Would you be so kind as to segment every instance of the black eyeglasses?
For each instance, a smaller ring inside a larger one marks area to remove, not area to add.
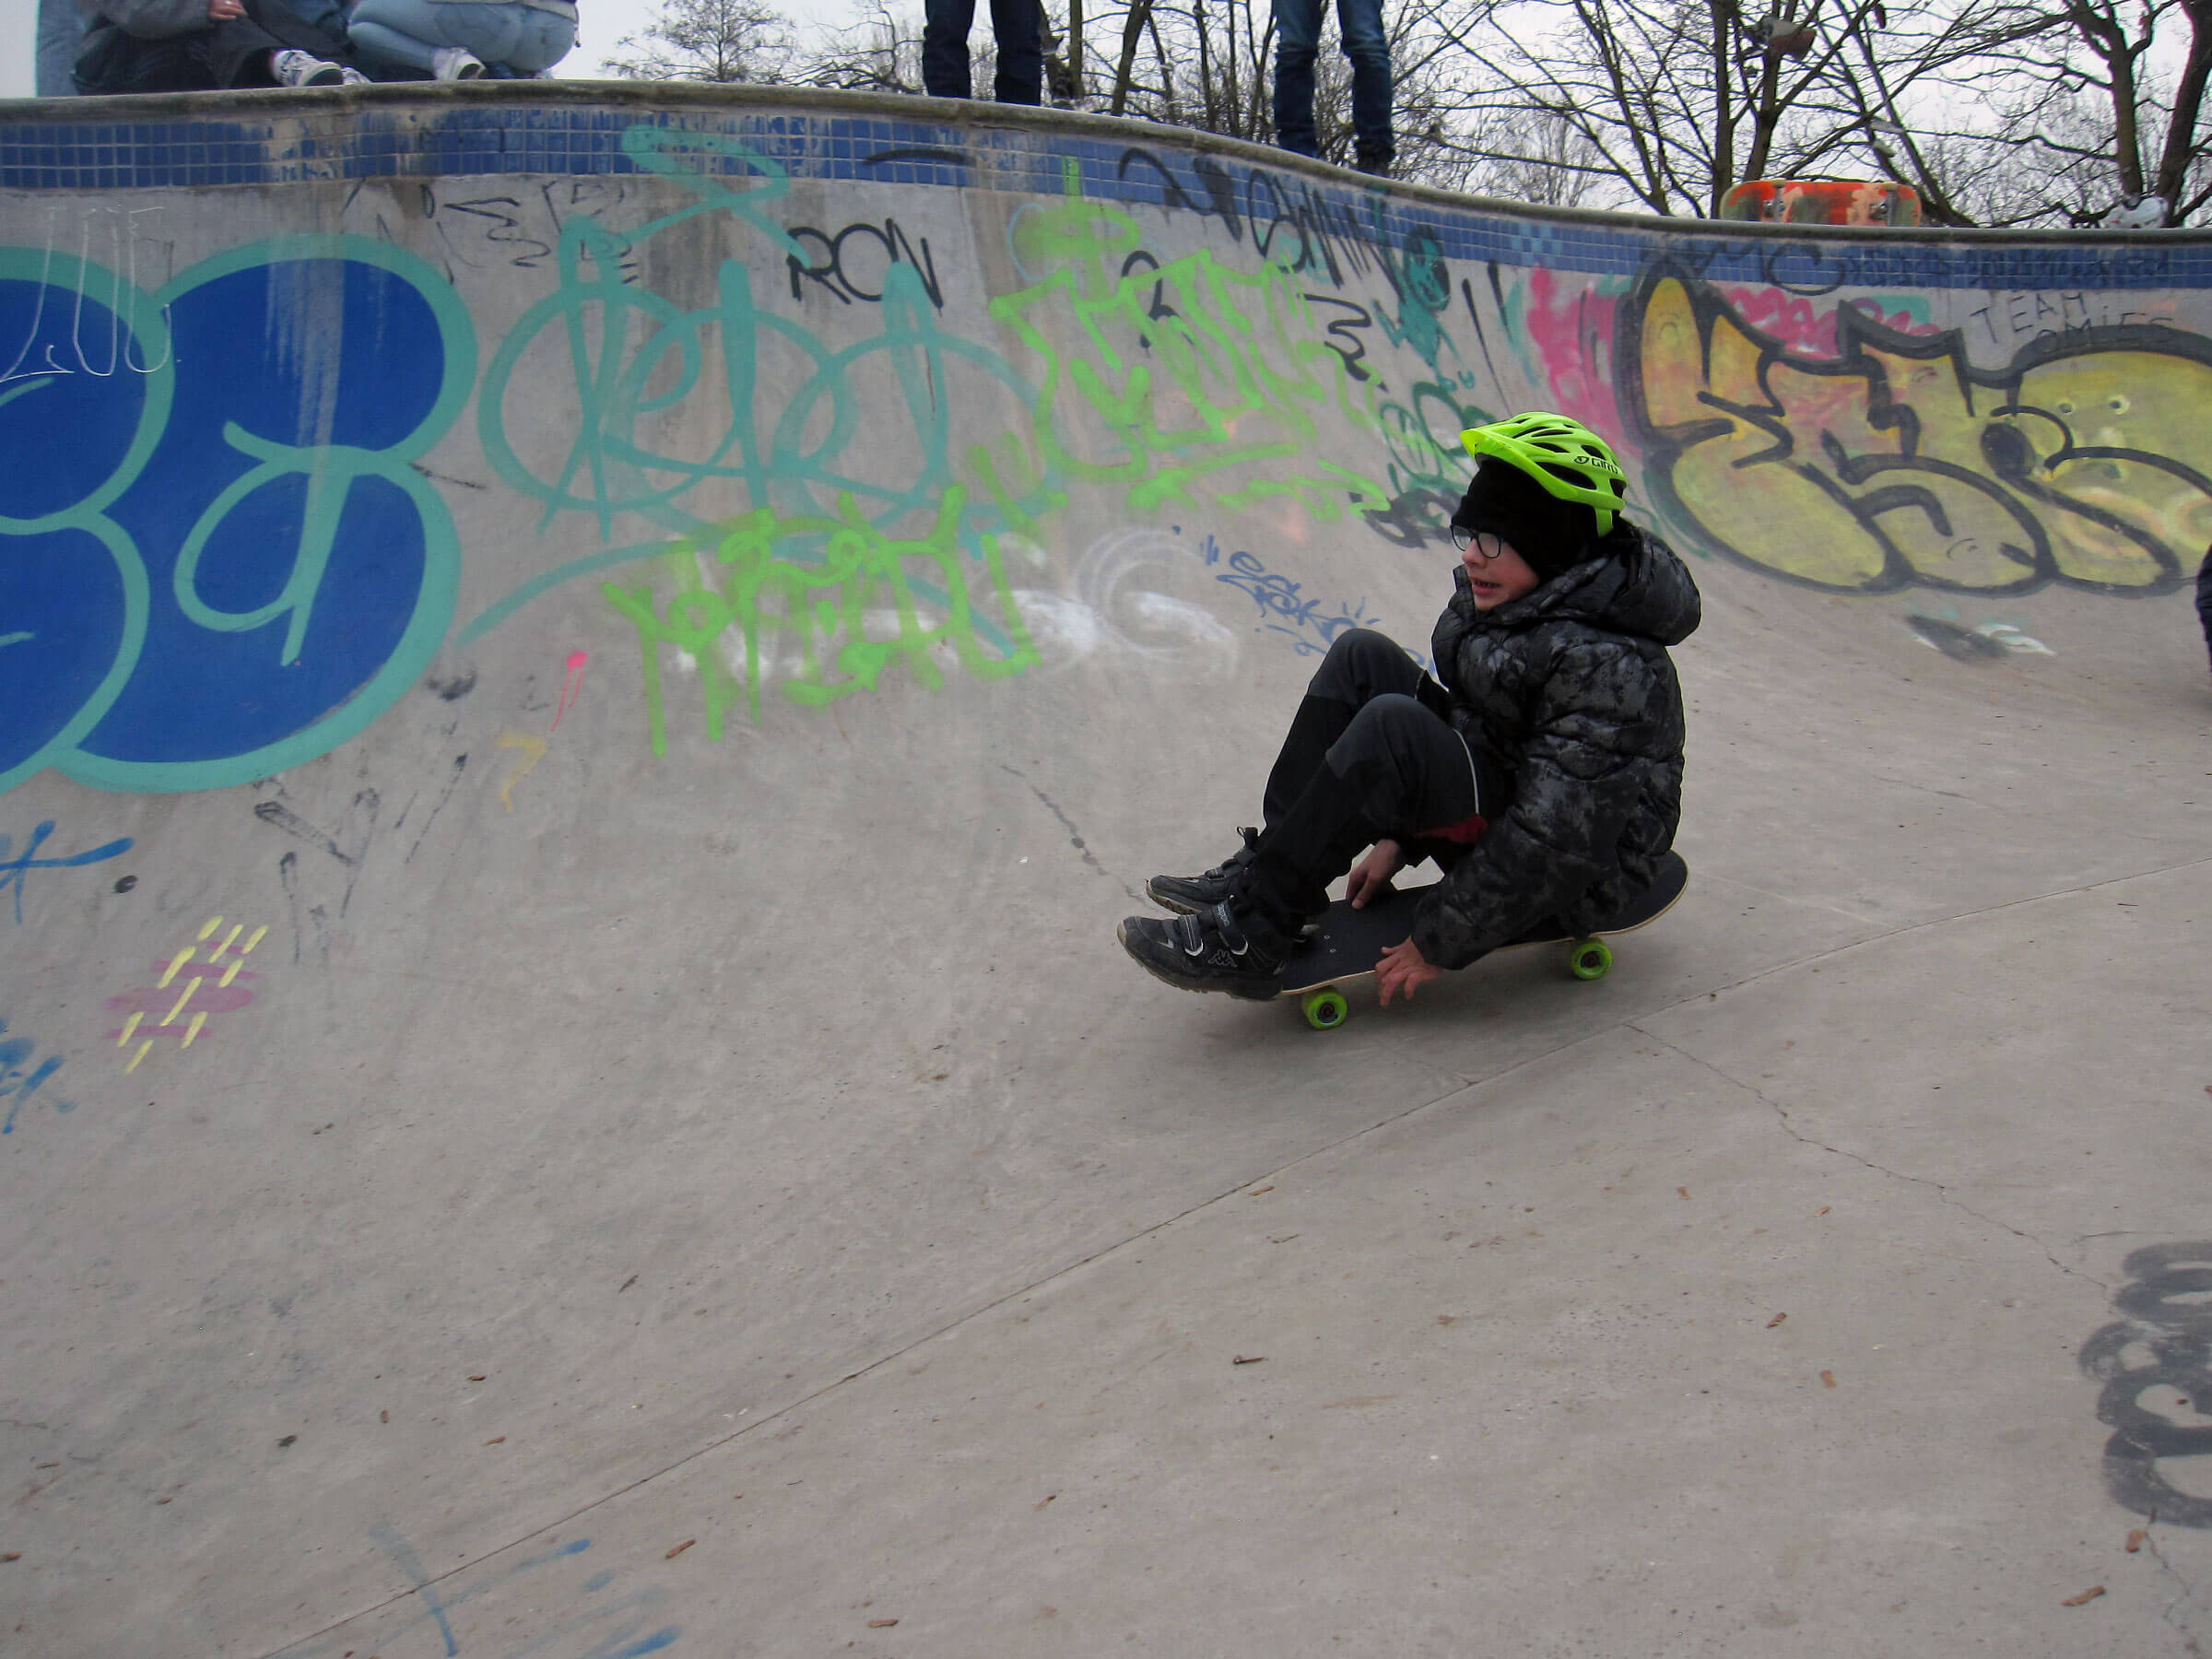
[[[1477,533],[1455,523],[1451,527],[1451,534],[1455,547],[1463,555],[1473,549],[1484,561],[1494,560],[1509,549],[1511,546],[1495,533]]]

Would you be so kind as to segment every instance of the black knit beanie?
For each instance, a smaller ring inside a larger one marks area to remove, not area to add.
[[[1493,533],[1510,544],[1544,582],[1595,554],[1595,517],[1589,506],[1552,496],[1525,471],[1498,456],[1480,456],[1477,471],[1452,519],[1453,525],[1474,534]]]

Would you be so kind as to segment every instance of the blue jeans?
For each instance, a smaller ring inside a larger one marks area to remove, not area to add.
[[[1040,0],[991,0],[991,12],[996,44],[995,101],[1033,106],[1041,105],[1043,65]],[[968,98],[973,94],[968,40],[973,18],[974,0],[926,0],[922,61],[925,90],[934,97]]]
[[[86,21],[74,0],[39,0],[36,42],[35,95],[41,97],[69,96],[76,92],[72,77],[73,67],[86,29]]]
[[[366,63],[432,71],[436,50],[458,46],[488,64],[498,64],[526,74],[551,67],[573,47],[576,21],[517,0],[359,0],[351,10],[348,32],[355,52]]]
[[[1386,160],[1395,153],[1392,122],[1392,75],[1389,46],[1382,21],[1381,0],[1336,0],[1343,50],[1353,69],[1353,124],[1356,145],[1362,159]],[[1274,0],[1273,13],[1277,33],[1275,105],[1276,139],[1282,147],[1306,156],[1319,156],[1314,120],[1314,65],[1318,51],[1324,0]]]

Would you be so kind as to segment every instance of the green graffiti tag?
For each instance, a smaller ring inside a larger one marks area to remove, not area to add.
[[[1014,253],[1033,285],[991,300],[990,309],[1045,366],[1032,408],[1036,474],[1116,487],[1140,511],[1193,499],[1201,481],[1226,505],[1240,509],[1269,497],[1294,496],[1318,519],[1387,511],[1390,497],[1380,484],[1351,468],[1314,457],[1321,412],[1331,409],[1355,431],[1375,434],[1379,426],[1367,392],[1356,385],[1292,274],[1266,260],[1252,272],[1232,271],[1203,249],[1160,264],[1142,249],[1136,223],[1127,213],[1081,200],[1023,209],[1013,226]]]
[[[727,711],[742,694],[751,719],[759,722],[763,685],[774,678],[790,701],[815,708],[877,686],[887,669],[902,663],[916,683],[933,690],[944,683],[937,658],[946,653],[978,680],[1009,677],[1040,661],[1021,622],[994,537],[984,538],[982,581],[996,611],[993,630],[1009,642],[1001,653],[987,652],[967,584],[974,567],[957,544],[967,492],[957,484],[947,490],[928,533],[911,540],[887,536],[869,522],[850,492],[840,498],[836,517],[781,518],[764,508],[725,525],[709,558],[697,540],[672,545],[665,561],[677,591],[663,603],[651,584],[602,583],[606,600],[636,628],[640,639],[653,753],[667,753],[662,648],[672,648],[692,661],[700,678],[707,736],[720,741]],[[779,547],[819,545],[819,562],[800,562],[779,555]],[[742,642],[742,667],[724,661],[723,652],[734,628]],[[786,641],[796,648],[796,665],[786,665],[778,648]]]

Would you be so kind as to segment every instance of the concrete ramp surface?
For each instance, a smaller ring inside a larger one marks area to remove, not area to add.
[[[0,107],[0,1653],[512,1659],[834,1654],[2190,1655],[2212,1632],[2212,1204],[2207,1203],[2212,682],[2186,586],[2212,534],[2212,238],[1784,231],[1554,213],[1437,196],[1176,131],[975,105],[540,84]],[[1318,654],[1357,625],[1423,652],[1448,586],[1461,427],[1533,406],[1589,420],[1629,462],[1631,510],[1689,559],[1707,619],[1677,655],[1690,707],[1685,901],[1587,986],[1536,952],[1509,953],[1322,1035],[1288,1007],[1174,994],[1113,944],[1147,877],[1224,855]]]

